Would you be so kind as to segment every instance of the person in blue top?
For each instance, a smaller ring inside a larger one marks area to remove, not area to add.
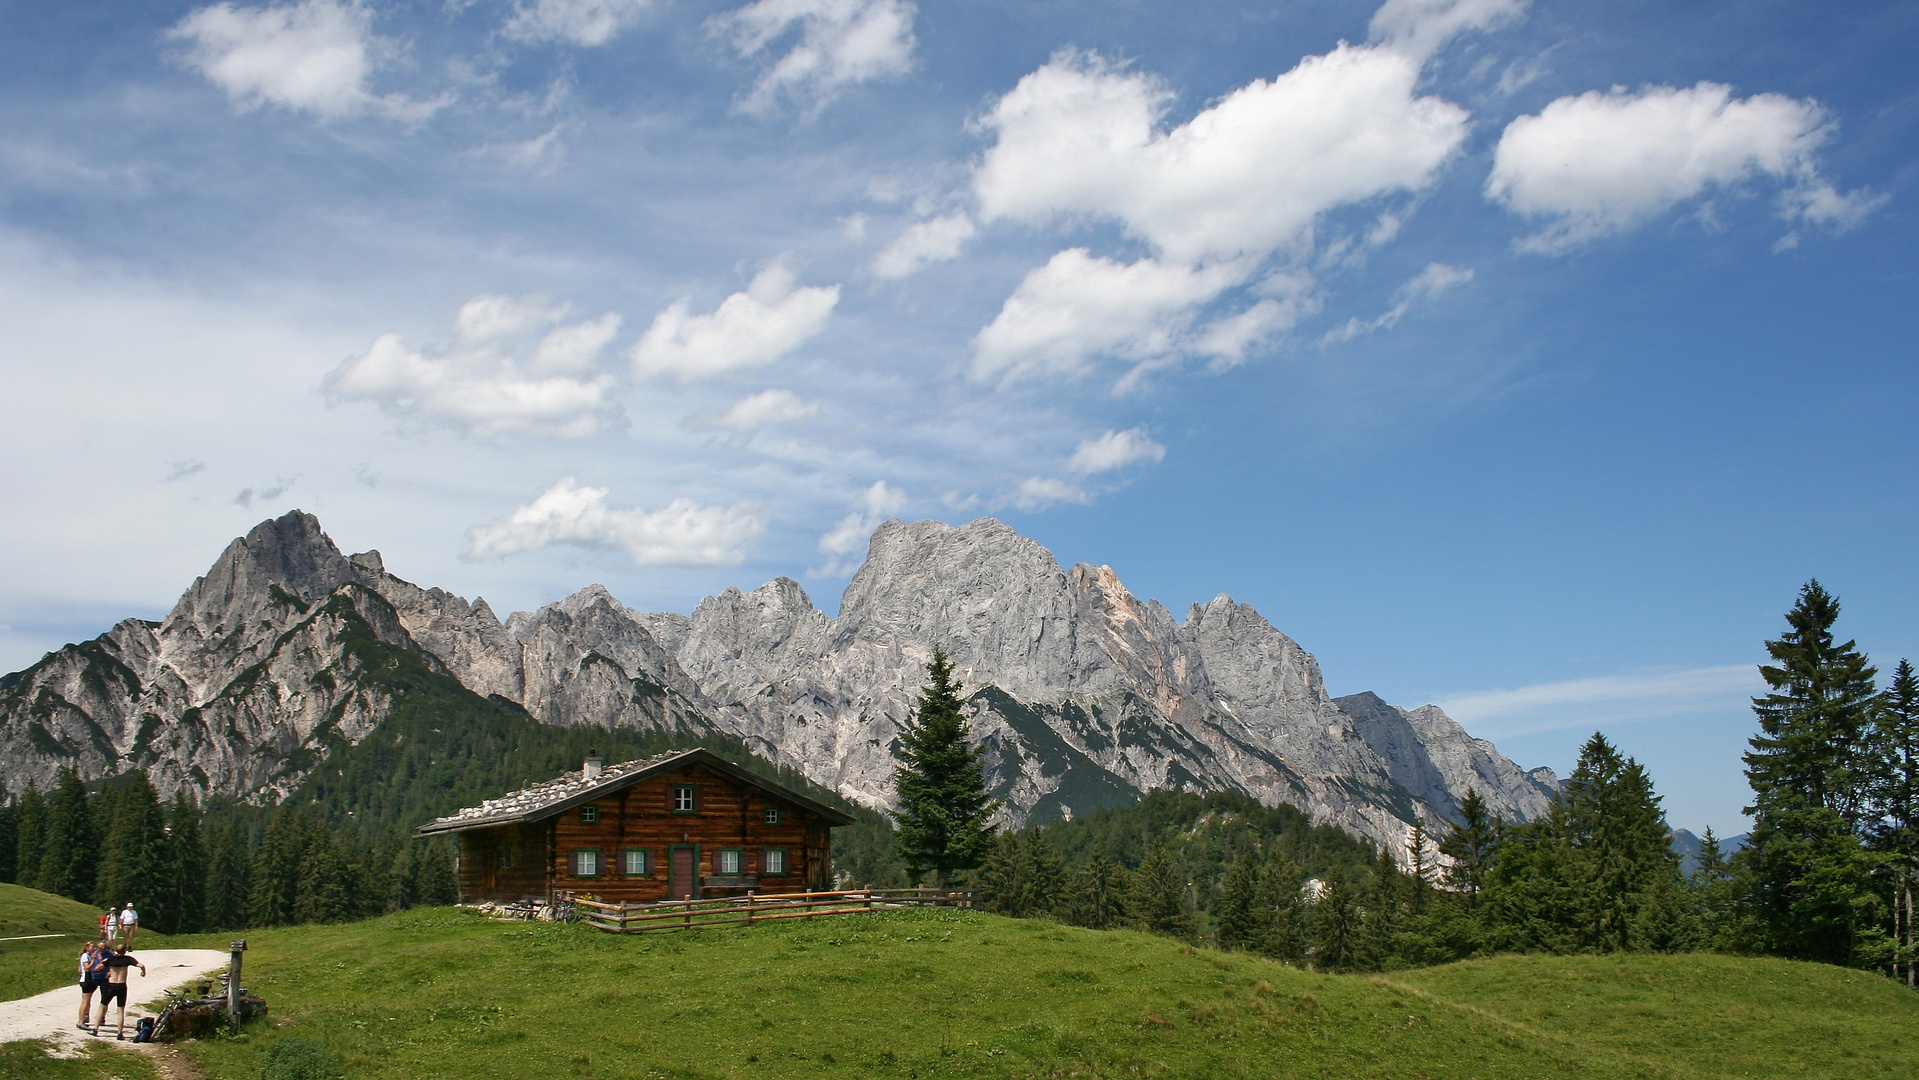
[[[76,1027],[86,1031],[92,996],[106,984],[106,952],[104,942],[89,941],[78,959],[79,986],[82,996]]]

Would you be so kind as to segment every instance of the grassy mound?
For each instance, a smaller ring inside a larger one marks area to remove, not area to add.
[[[1718,957],[1508,958],[1386,977],[1318,975],[1129,932],[1102,932],[961,912],[907,912],[699,933],[620,938],[577,927],[487,922],[465,912],[438,908],[358,924],[251,932],[247,983],[270,999],[277,1026],[260,1026],[245,1040],[192,1044],[211,1080],[257,1076],[273,1043],[295,1037],[322,1045],[358,1080],[546,1075],[569,1078],[1053,1076],[1356,1077],[1657,1077],[1910,1075],[1919,1047],[1919,997],[1867,975],[1776,961]]]
[[[103,910],[55,895],[16,885],[0,883],[0,938],[31,938],[27,940],[0,941],[0,1001],[14,1000],[75,982],[75,961],[84,942],[98,935],[98,918]],[[171,946],[172,940],[142,929],[135,938],[136,944],[158,948]],[[36,937],[47,934],[64,935],[52,938]]]

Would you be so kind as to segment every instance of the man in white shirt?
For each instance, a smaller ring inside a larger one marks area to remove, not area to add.
[[[121,945],[129,948],[138,925],[138,914],[129,901],[124,907],[119,916],[119,920],[122,937]]]

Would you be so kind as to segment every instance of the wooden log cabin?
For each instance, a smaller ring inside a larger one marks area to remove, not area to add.
[[[850,817],[803,795],[753,775],[707,749],[697,749],[609,766],[590,756],[582,770],[496,798],[417,828],[417,837],[457,836],[460,901],[549,899],[562,891],[589,892],[608,902],[640,902],[831,889],[830,828],[853,823]]]

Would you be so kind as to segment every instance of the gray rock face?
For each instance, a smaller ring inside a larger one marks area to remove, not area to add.
[[[237,539],[160,625],[129,620],[94,641],[65,648],[0,683],[0,783],[13,792],[72,763],[89,777],[145,766],[160,787],[269,800],[295,786],[330,740],[358,741],[391,707],[356,676],[355,655],[342,644],[350,622],[448,672],[473,691],[518,703],[540,722],[732,733],[766,756],[872,807],[892,806],[896,745],[937,644],[954,659],[1008,824],[1042,820],[1127,801],[1152,788],[1239,791],[1288,804],[1400,850],[1413,821],[1438,830],[1470,784],[1510,819],[1535,817],[1557,785],[1550,773],[1525,773],[1432,707],[1400,711],[1369,695],[1331,700],[1314,657],[1249,607],[1222,595],[1176,619],[1159,602],[1135,599],[1108,566],[1061,568],[1049,551],[997,521],[884,523],[832,619],[790,578],[706,598],[690,615],[632,612],[599,585],[502,623],[486,603],[419,587],[388,573],[376,551],[344,557],[309,515],[294,512]]]

